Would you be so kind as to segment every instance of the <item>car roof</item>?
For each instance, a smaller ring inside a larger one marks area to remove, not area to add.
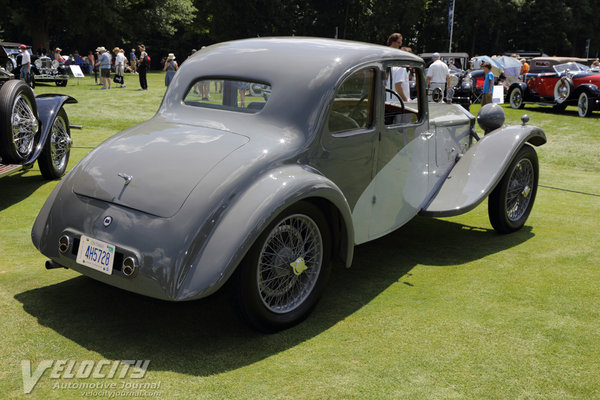
[[[386,46],[341,40],[305,37],[272,37],[247,39],[216,44],[199,50],[183,62],[166,92],[159,114],[165,117],[213,126],[220,126],[227,130],[246,133],[254,127],[259,119],[267,121],[279,120],[305,133],[315,129],[317,120],[333,96],[338,82],[354,69],[393,60],[406,61],[415,66],[421,66],[425,63],[416,55]],[[270,85],[272,90],[267,105],[257,114],[236,113],[221,114],[222,112],[200,107],[192,110],[181,101],[195,82],[212,79],[223,79],[242,80]],[[254,125],[248,123],[250,114],[252,119]]]
[[[221,43],[204,48],[188,58],[182,66],[180,74],[182,78],[190,71],[194,75],[243,77],[263,82],[285,86],[285,82],[310,82],[330,80],[334,83],[347,70],[361,64],[383,60],[408,60],[422,64],[421,59],[416,55],[386,46],[342,40],[306,37],[273,37],[241,40]]]

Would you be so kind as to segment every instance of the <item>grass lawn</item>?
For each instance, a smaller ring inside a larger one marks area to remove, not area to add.
[[[56,183],[43,181],[37,168],[0,180],[0,399],[72,399],[117,396],[119,388],[87,390],[76,386],[87,383],[126,385],[125,394],[168,399],[585,399],[600,398],[600,231],[600,112],[587,119],[578,118],[574,107],[556,115],[548,108],[527,105],[524,111],[505,108],[508,123],[519,123],[522,113],[530,114],[530,124],[544,128],[549,143],[537,149],[540,160],[540,186],[536,203],[525,229],[510,235],[496,235],[488,222],[486,202],[466,215],[441,219],[418,218],[392,234],[356,248],[352,269],[336,269],[326,292],[312,315],[301,325],[274,335],[257,334],[238,320],[222,294],[191,303],[167,303],[128,293],[99,283],[69,270],[44,270],[45,258],[31,245],[30,230],[37,213]],[[79,104],[65,106],[72,124],[82,124],[85,129],[72,131],[74,142],[70,167],[105,139],[120,130],[153,116],[165,91],[162,73],[151,73],[148,92],[137,91],[137,76],[126,76],[126,89],[99,90],[92,79],[71,80],[67,87],[39,86],[35,93],[67,93],[78,99]],[[21,360],[31,360],[32,373],[42,360],[75,360],[77,367],[87,360],[151,360],[145,378],[53,379],[48,369],[30,394],[24,395]],[[131,386],[140,383],[149,385],[141,390]]]

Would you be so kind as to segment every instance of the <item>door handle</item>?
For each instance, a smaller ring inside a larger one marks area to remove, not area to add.
[[[433,132],[423,132],[421,135],[421,137],[425,140],[429,140],[434,134]]]

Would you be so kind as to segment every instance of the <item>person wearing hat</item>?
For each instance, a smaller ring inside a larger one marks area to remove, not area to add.
[[[164,64],[163,71],[166,71],[165,80],[165,86],[169,86],[170,83],[178,68],[178,64],[175,60],[176,56],[172,53],[169,53],[167,58]]]
[[[27,50],[27,46],[22,43],[19,47],[22,54],[21,65],[20,76],[20,80],[27,82],[29,82],[30,78],[31,66],[31,58],[29,53]]]
[[[430,90],[430,92],[436,88],[440,88],[443,94],[447,84],[450,88],[450,80],[449,69],[447,65],[442,61],[439,53],[435,52],[432,56],[433,63],[429,67],[427,71],[427,85]],[[431,93],[428,98],[431,102]]]
[[[96,49],[100,55],[96,64],[100,69],[101,80],[103,87],[100,89],[111,89],[110,71],[111,73],[111,62],[112,58],[110,54],[106,50],[102,45]]]
[[[62,49],[58,47],[56,47],[54,55],[54,59],[60,63],[63,63],[64,61],[64,59],[61,54]]]

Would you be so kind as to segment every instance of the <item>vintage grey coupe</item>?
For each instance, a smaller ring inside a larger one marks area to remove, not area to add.
[[[253,326],[267,332],[291,327],[307,316],[323,291],[332,263],[351,266],[354,246],[386,235],[420,214],[434,217],[456,215],[471,210],[489,196],[489,214],[494,229],[506,233],[522,228],[534,204],[538,179],[538,162],[534,147],[546,142],[544,131],[526,124],[503,127],[504,115],[499,106],[486,106],[477,119],[487,134],[475,134],[475,117],[457,104],[427,104],[423,59],[388,47],[355,42],[310,38],[260,38],[222,43],[204,48],[184,62],[172,81],[155,117],[109,138],[78,163],[56,187],[41,210],[31,232],[34,245],[49,258],[46,268],[66,267],[116,287],[160,299],[175,301],[199,299],[215,292],[227,284],[242,316]],[[386,74],[394,67],[413,68],[419,93],[412,102],[403,103],[397,94],[386,88]]]

